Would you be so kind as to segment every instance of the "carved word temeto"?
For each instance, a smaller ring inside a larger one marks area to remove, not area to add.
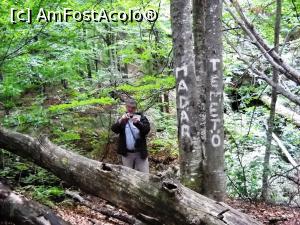
[[[221,146],[222,142],[221,137],[221,131],[220,126],[222,122],[219,114],[221,105],[222,95],[222,87],[220,87],[220,78],[218,73],[219,71],[220,66],[221,60],[212,58],[209,62],[211,63],[212,68],[212,72],[210,81],[211,89],[209,95],[209,103],[210,101],[209,110],[209,121],[211,122],[212,126],[209,132],[211,133],[210,138],[211,136],[211,145],[216,148],[217,147]]]

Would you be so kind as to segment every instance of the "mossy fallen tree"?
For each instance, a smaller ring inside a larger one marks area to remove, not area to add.
[[[288,119],[289,120],[298,127],[300,127],[300,115],[296,112],[290,109],[279,102],[276,104],[276,108],[275,110],[276,114],[280,115]],[[270,107],[271,103],[271,97],[270,97],[266,95],[262,95],[260,98],[264,104]]]
[[[86,192],[100,197],[123,209],[141,219],[145,218],[152,224],[183,225],[229,225],[248,225],[261,224],[250,217],[240,212],[223,203],[209,199],[185,187],[178,182],[167,177],[142,173],[123,166],[107,164],[86,158],[71,151],[66,150],[52,143],[45,137],[35,138],[15,132],[0,128],[0,147],[15,154],[28,159],[51,172],[63,180],[80,188]]]

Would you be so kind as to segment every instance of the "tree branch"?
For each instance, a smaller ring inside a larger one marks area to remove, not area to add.
[[[296,70],[285,62],[284,61],[274,50],[275,49],[268,46],[268,45],[260,35],[254,28],[253,24],[250,23],[244,14],[240,6],[237,1],[230,0],[231,4],[232,5],[233,5],[237,12],[239,16],[239,17],[231,10],[229,5],[226,0],[224,0],[224,4],[225,3],[227,7],[226,9],[240,26],[244,31],[250,38],[251,39],[253,44],[257,46],[257,47],[263,54],[267,60],[271,63],[273,67],[283,74],[289,79],[293,81],[298,84],[300,84],[300,72]]]

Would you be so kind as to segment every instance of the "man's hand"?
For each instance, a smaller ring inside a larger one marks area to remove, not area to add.
[[[119,123],[126,122],[127,122],[129,118],[128,118],[127,114],[123,114],[121,118],[119,119]]]
[[[132,117],[134,118],[132,119],[134,124],[140,122],[140,119],[136,117]]]

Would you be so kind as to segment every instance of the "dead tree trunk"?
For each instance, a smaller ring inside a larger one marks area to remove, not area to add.
[[[276,106],[275,110],[276,114],[277,114],[284,117],[289,120],[295,125],[298,127],[300,127],[300,115],[296,112],[283,105],[284,104],[277,103]],[[262,95],[260,98],[261,101],[268,107],[272,106],[271,105],[271,99],[270,97],[266,95]]]
[[[0,224],[15,224],[19,225],[23,224],[30,225],[43,225],[47,224],[52,225],[65,225],[69,224],[54,214],[51,210],[44,206],[40,204],[33,201],[30,201],[18,195],[13,192],[6,186],[0,182]]]
[[[73,152],[64,149],[51,143],[47,138],[42,138],[36,139],[26,135],[0,128],[0,147],[18,155],[29,159],[35,163],[50,171],[63,180],[79,187],[86,192],[96,195],[124,209],[139,218],[147,217],[151,217],[163,224],[174,225],[183,225],[187,224],[200,225],[218,225],[239,224],[248,225],[260,224],[248,216],[222,203],[211,200],[183,186],[176,181],[167,178],[149,174],[145,174],[123,166],[106,164],[81,156]]]

